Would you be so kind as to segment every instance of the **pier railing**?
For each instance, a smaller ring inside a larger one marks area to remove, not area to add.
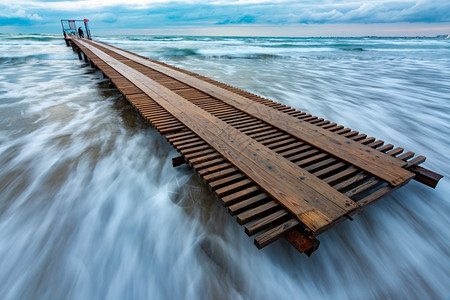
[[[88,25],[89,19],[77,20],[61,19],[61,24],[63,32],[65,39],[69,34],[75,35],[79,37],[86,37],[86,38],[91,40],[91,35],[90,30]],[[85,24],[83,25],[84,29],[83,34],[85,36],[80,36],[78,29],[79,28],[81,27],[80,24]]]

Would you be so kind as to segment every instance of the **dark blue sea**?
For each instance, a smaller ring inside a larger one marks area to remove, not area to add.
[[[98,40],[201,74],[338,123],[427,157],[424,166],[445,176],[435,190],[414,181],[349,220],[320,236],[321,246],[311,258],[301,255],[285,241],[279,241],[260,251],[195,174],[185,166],[173,169],[170,159],[178,155],[160,134],[143,120],[101,74],[80,61],[59,35],[0,34],[0,299],[450,299],[450,40],[399,38],[263,38],[241,37],[121,36],[93,36]],[[207,255],[200,246],[206,242],[211,245],[212,255]]]

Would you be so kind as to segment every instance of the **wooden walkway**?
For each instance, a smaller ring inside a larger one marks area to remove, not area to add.
[[[187,162],[209,186],[240,224],[245,226],[245,232],[250,236],[255,235],[255,245],[260,249],[283,236],[300,251],[310,255],[319,245],[316,236],[344,221],[384,196],[404,185],[413,178],[434,188],[442,176],[418,166],[425,158],[383,142],[340,125],[193,73],[170,66],[100,42],[72,37],[66,40],[86,63],[101,70],[112,81],[125,97],[182,155],[173,159],[174,166]]]

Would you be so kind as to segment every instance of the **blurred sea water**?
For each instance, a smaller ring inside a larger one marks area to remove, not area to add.
[[[2,299],[363,299],[448,299],[450,295],[450,171],[450,41],[442,39],[368,38],[276,38],[152,36],[100,36],[95,39],[195,72],[325,118],[427,157],[424,166],[445,176],[434,190],[414,181],[354,217],[354,222],[346,222],[320,236],[321,245],[311,258],[299,254],[286,241],[279,241],[260,251],[253,246],[253,242],[188,167],[171,168],[171,159],[177,152],[150,126],[143,120],[101,74],[80,61],[59,35],[0,34],[0,270],[0,294]],[[208,254],[203,251],[205,243],[212,251]]]

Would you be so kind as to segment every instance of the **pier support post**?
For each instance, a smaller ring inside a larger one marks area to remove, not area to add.
[[[181,166],[182,164],[186,163],[186,161],[184,157],[182,156],[177,156],[179,157],[172,158],[172,166],[175,167]]]
[[[81,50],[77,47],[77,52],[79,60],[82,60]]]
[[[288,233],[284,236],[288,242],[296,248],[300,253],[305,253],[309,258],[312,254],[312,253],[318,249],[320,242],[316,238],[312,238],[308,237],[306,232],[302,232],[304,231],[297,229],[299,230],[294,230]]]
[[[89,63],[89,60],[86,54],[83,52],[84,60],[85,63]]]

